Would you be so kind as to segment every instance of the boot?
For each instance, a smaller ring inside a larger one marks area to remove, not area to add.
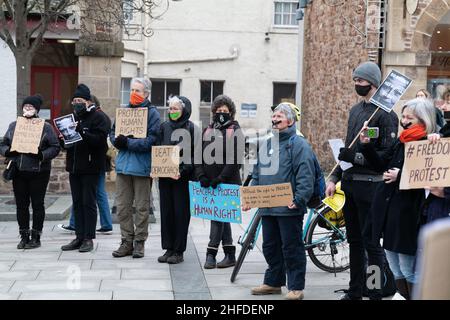
[[[33,229],[31,231],[31,240],[25,245],[25,249],[32,249],[37,248],[41,246],[40,240],[41,232]]]
[[[82,240],[78,238],[77,238],[73,240],[68,244],[61,247],[62,252],[63,251],[67,251],[78,250],[81,246],[82,244]]]
[[[21,239],[18,245],[17,244],[17,249],[24,249],[26,245],[30,240],[29,235],[30,237],[30,231],[27,229],[18,230],[21,237]]]
[[[235,255],[236,249],[236,247],[234,246],[225,246],[223,247],[225,255],[225,256],[223,260],[221,262],[217,263],[217,268],[225,268],[230,267],[235,265],[236,261]]]
[[[145,246],[144,248],[145,241],[141,240],[142,241],[134,241],[134,249],[132,253],[134,259],[135,258],[143,258],[144,256]]]
[[[406,281],[407,286],[409,295],[409,299],[406,300],[413,300],[414,296],[413,293],[414,287],[414,283],[412,283],[408,281]]]
[[[129,256],[133,254],[133,243],[124,239],[122,239],[120,246],[117,250],[112,253],[113,257],[122,257]]]
[[[408,289],[407,282],[405,278],[400,278],[402,279],[396,279],[395,281],[397,289],[397,292],[407,300],[411,299],[410,298],[409,292]]]
[[[207,248],[207,253],[206,260],[204,266],[205,269],[211,269],[216,268],[216,257],[218,250],[219,249]]]
[[[93,251],[94,247],[93,240],[91,239],[84,239],[79,249],[79,252],[83,252],[81,253]]]

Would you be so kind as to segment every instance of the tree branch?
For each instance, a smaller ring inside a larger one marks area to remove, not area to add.
[[[1,9],[0,12],[0,37],[9,47],[14,54],[15,54],[16,50],[16,47],[12,37],[8,29],[8,23],[5,15],[3,9]],[[2,8],[3,1],[1,1],[0,4],[0,8]]]
[[[14,19],[14,12],[10,3],[9,0],[5,0],[1,1],[0,4],[3,2],[5,5],[9,14],[11,15],[11,19]]]

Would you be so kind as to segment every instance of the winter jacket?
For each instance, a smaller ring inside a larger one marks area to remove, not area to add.
[[[103,171],[105,171],[106,159],[106,153],[108,149],[107,140],[108,133],[110,132],[110,121],[106,114],[96,109],[94,109],[80,117],[75,115],[75,118],[78,122],[77,132],[78,131],[83,139],[73,144],[66,145],[63,147],[67,150],[66,169],[69,173],[78,175],[93,174],[98,174]]]
[[[374,243],[379,243],[380,238],[383,237],[383,247],[390,251],[410,255],[415,255],[417,248],[417,244],[418,234],[421,223],[421,214],[425,198],[425,194],[424,189],[399,190],[401,171],[404,161],[404,144],[397,140],[381,157],[379,155],[371,144],[361,144],[362,151],[366,159],[377,171],[384,172],[391,168],[399,168],[400,170],[396,181],[388,184],[384,183],[379,184],[374,195],[371,210],[371,217],[373,217],[372,230],[373,239]]]
[[[156,108],[150,104],[150,101],[146,100],[143,105],[139,106],[140,107],[148,108],[147,129],[147,134],[146,138],[127,138],[127,149],[120,149],[115,160],[116,169],[116,173],[126,175],[150,177],[151,163],[151,147],[158,144],[158,136],[160,132],[160,115]],[[115,144],[115,124],[114,122],[110,135],[110,140],[113,145]],[[128,105],[127,107],[131,108],[135,106]]]
[[[51,160],[59,154],[60,150],[59,142],[53,128],[50,124],[46,123],[45,122],[39,147],[43,155],[43,160],[40,160],[37,156],[20,153],[18,156],[10,158],[16,162],[19,171],[36,172],[45,172],[51,170]],[[8,129],[4,136],[3,141],[0,142],[0,152],[4,157],[6,152],[10,150],[16,126],[16,120],[10,124]]]
[[[379,138],[375,139],[371,139],[371,143],[380,157],[383,158],[396,139],[398,130],[398,118],[394,111],[389,113],[379,109],[369,124],[370,127],[379,127]],[[368,103],[363,100],[351,108],[349,115],[345,146],[348,147],[359,132],[363,126],[364,122],[367,121],[377,108],[374,104]],[[343,172],[339,165],[330,177],[330,181],[337,182],[347,175],[349,178],[352,174],[367,175],[379,175],[383,173],[369,163],[364,157],[359,157],[362,159],[357,162],[353,162],[353,167]],[[354,150],[361,155],[361,150],[359,150],[359,144],[355,143],[352,148]]]
[[[293,201],[296,205],[297,209],[289,209],[288,207],[260,208],[259,213],[264,216],[280,216],[303,215],[307,210],[307,203],[313,194],[314,190],[315,174],[314,156],[313,151],[308,142],[303,138],[296,135],[296,129],[294,125],[279,133],[279,147],[278,154],[273,141],[277,136],[271,138],[261,145],[257,161],[252,173],[252,186],[286,183],[291,183],[294,198]],[[273,166],[275,169],[278,165],[278,169],[274,174],[264,173],[268,168]],[[263,156],[269,159],[262,159]]]

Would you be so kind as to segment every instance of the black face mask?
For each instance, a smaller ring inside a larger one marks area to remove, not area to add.
[[[227,113],[217,113],[214,115],[214,119],[213,119],[215,123],[220,123],[218,124],[223,125],[229,121],[231,121],[231,114]]]
[[[275,126],[281,123],[283,121],[279,120],[277,121],[272,121],[272,126]]]
[[[355,89],[358,95],[363,97],[367,96],[371,89],[371,85],[363,86],[359,85],[355,85]]]
[[[444,111],[444,119],[447,124],[450,124],[450,111]]]
[[[80,116],[84,115],[87,111],[86,104],[84,103],[77,103],[72,105],[76,115]]]
[[[401,121],[400,123],[401,127],[406,130],[407,129],[413,124],[410,122],[408,122],[405,126]]]

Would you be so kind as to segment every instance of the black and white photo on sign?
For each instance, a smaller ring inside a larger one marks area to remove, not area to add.
[[[54,119],[55,126],[62,135],[64,140],[65,145],[66,144],[71,144],[82,140],[82,139],[81,135],[76,131],[77,122],[76,124],[73,114],[68,115],[64,116]]]
[[[387,112],[389,112],[393,109],[395,105],[401,98],[411,84],[412,80],[400,73],[394,70],[392,70],[385,79],[379,87],[373,96],[369,101],[381,108]]]

